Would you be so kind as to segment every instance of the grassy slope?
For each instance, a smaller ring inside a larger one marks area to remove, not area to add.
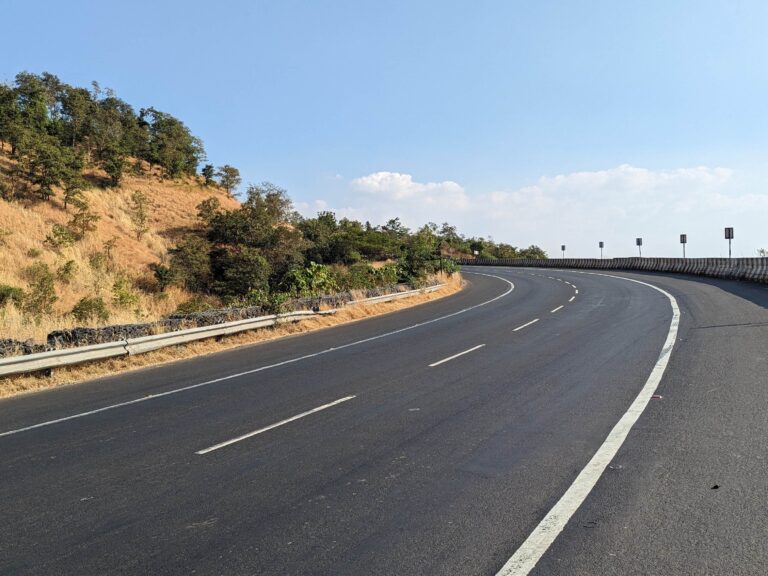
[[[177,289],[169,289],[167,297],[161,298],[140,291],[139,305],[130,310],[117,309],[111,302],[111,288],[117,274],[124,273],[136,282],[151,276],[147,267],[148,263],[161,261],[169,249],[197,223],[196,206],[208,197],[216,196],[225,208],[234,208],[239,204],[218,187],[204,187],[195,179],[180,181],[164,180],[157,175],[138,177],[127,173],[119,189],[102,189],[95,186],[84,193],[94,213],[100,216],[96,229],[75,245],[55,252],[42,243],[54,224],[65,224],[72,215],[64,211],[60,195],[49,202],[35,201],[6,202],[0,199],[0,228],[11,232],[0,247],[0,284],[27,287],[21,271],[36,261],[46,262],[53,271],[69,259],[77,263],[77,274],[69,285],[56,281],[56,317],[44,318],[38,323],[28,322],[12,305],[0,310],[0,336],[21,339],[33,338],[41,342],[50,330],[74,325],[73,319],[58,316],[70,311],[76,302],[84,296],[101,295],[109,305],[111,314],[110,323],[154,319],[175,309],[188,295]],[[145,192],[153,204],[150,214],[149,232],[137,241],[128,210],[131,194],[135,191]],[[105,273],[94,271],[88,264],[89,255],[104,250],[105,243],[113,239],[116,243],[113,252],[114,269]],[[6,169],[11,164],[5,153],[0,150],[0,170]],[[102,178],[102,174],[93,171],[87,175],[94,182]],[[29,252],[34,249],[42,251],[39,257],[30,257]]]

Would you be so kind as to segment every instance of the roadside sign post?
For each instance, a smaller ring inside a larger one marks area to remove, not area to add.
[[[638,248],[639,253],[639,257],[642,257],[642,246],[643,242],[642,238],[636,238],[636,244]]]
[[[566,245],[561,245],[562,257],[564,259],[565,259],[565,255]]]
[[[732,240],[734,237],[734,231],[733,227],[726,227],[725,230],[725,237],[728,241],[728,256],[730,262],[732,254],[731,247]]]
[[[686,257],[687,234],[681,234],[680,237],[680,243],[682,244],[683,250],[683,259],[687,258]]]
[[[599,241],[600,254],[600,258],[602,261],[603,257],[603,253],[604,243],[603,241]]]

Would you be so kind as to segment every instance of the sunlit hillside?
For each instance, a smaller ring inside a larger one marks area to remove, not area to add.
[[[138,176],[126,174],[119,188],[102,188],[97,185],[105,175],[94,169],[86,174],[91,185],[83,194],[91,212],[98,217],[92,230],[70,246],[55,247],[45,240],[52,232],[54,225],[65,225],[73,216],[73,208],[64,209],[62,195],[58,193],[48,201],[30,198],[12,201],[0,200],[0,285],[26,289],[29,282],[28,269],[36,263],[45,263],[56,276],[54,284],[57,299],[53,305],[53,314],[34,321],[24,319],[12,304],[0,309],[0,337],[43,339],[50,329],[77,324],[73,318],[65,316],[82,297],[100,295],[109,308],[110,323],[154,319],[172,311],[190,296],[177,287],[170,287],[164,292],[149,289],[154,280],[148,264],[165,261],[168,249],[189,231],[199,225],[196,206],[207,198],[216,197],[224,208],[235,208],[239,203],[218,186],[205,186],[195,177],[172,180],[163,179],[158,169],[151,175]],[[136,192],[142,192],[148,200],[146,231],[139,240],[131,211],[131,197]],[[121,301],[114,291],[121,278],[128,279],[122,285],[129,295]],[[0,156],[0,170],[7,171],[11,164],[6,149]]]

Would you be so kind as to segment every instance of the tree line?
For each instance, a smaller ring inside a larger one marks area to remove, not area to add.
[[[89,89],[68,85],[54,75],[46,72],[39,75],[21,71],[10,85],[0,84],[0,145],[9,146],[14,163],[11,172],[1,184],[0,193],[6,199],[14,199],[28,190],[47,200],[54,194],[54,187],[63,188],[65,195],[84,188],[82,173],[85,166],[100,167],[106,172],[111,186],[118,186],[127,168],[143,173],[143,163],[160,168],[165,176],[172,178],[195,175],[199,164],[206,158],[202,141],[191,133],[182,121],[169,114],[151,107],[137,111],[110,89],[104,89],[95,81]],[[207,167],[210,181],[214,176],[213,167]]]
[[[458,269],[450,257],[470,254],[474,251],[487,258],[527,257],[544,259],[547,255],[535,245],[523,250],[487,239],[467,238],[459,234],[454,226],[430,223],[411,231],[397,217],[378,227],[346,218],[338,219],[334,212],[324,211],[309,219],[296,213],[285,190],[268,182],[248,187],[245,201],[236,210],[224,210],[216,198],[210,198],[197,206],[201,226],[197,234],[189,235],[171,251],[167,264],[152,264],[152,270],[161,289],[176,283],[197,294],[214,296],[229,304],[263,305],[294,296],[310,296],[342,290],[361,289],[404,282],[419,287],[431,275],[441,271],[451,273]]]

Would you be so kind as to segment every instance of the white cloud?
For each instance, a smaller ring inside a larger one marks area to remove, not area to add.
[[[517,245],[538,244],[555,255],[561,243],[569,245],[569,256],[594,256],[597,240],[605,241],[612,257],[633,254],[635,236],[644,236],[645,254],[660,256],[678,254],[677,235],[683,232],[689,233],[691,255],[720,255],[724,249],[719,237],[724,225],[739,227],[744,244],[742,255],[750,256],[756,247],[768,244],[768,238],[761,240],[768,203],[768,193],[747,191],[744,184],[731,169],[702,166],[664,170],[652,170],[624,164],[610,169],[541,177],[534,184],[513,189],[470,193],[455,181],[419,182],[409,174],[381,171],[351,180],[341,200],[346,207],[336,210],[339,215],[379,223],[396,216],[412,228],[430,221],[452,223],[467,235],[491,236],[495,239]]]
[[[412,175],[393,172],[381,171],[352,180],[351,184],[355,189],[388,201],[392,200],[397,201],[408,200],[429,205],[437,205],[444,204],[459,208],[466,207],[469,201],[463,188],[455,182],[451,181],[421,183],[414,181]]]

